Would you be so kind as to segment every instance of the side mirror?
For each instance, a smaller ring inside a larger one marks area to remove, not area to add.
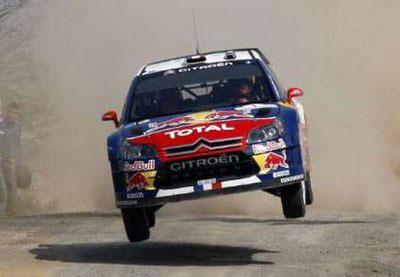
[[[300,88],[294,87],[290,87],[292,88],[289,88],[287,92],[287,96],[289,103],[292,103],[293,98],[298,97],[304,96],[303,95],[303,90]]]
[[[113,121],[115,125],[116,129],[117,128],[119,127],[119,123],[117,113],[113,110],[112,110],[105,112],[102,116],[102,121]]]

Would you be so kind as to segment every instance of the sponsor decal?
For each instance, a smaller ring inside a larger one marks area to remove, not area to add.
[[[156,122],[150,123],[148,125],[150,129],[146,133],[152,132],[169,127],[177,127],[182,125],[186,125],[194,121],[194,118],[191,116],[185,116],[181,117],[175,118],[159,123]]]
[[[127,199],[133,199],[144,198],[144,196],[143,192],[139,192],[135,193],[127,193],[126,195]]]
[[[240,111],[218,111],[210,113],[206,117],[205,115],[205,119],[212,120],[222,120],[230,118],[252,118],[255,116],[248,114],[244,113]]]
[[[211,157],[198,159],[194,160],[190,160],[179,162],[175,162],[170,164],[170,169],[175,172],[185,170],[198,168],[225,164],[239,163],[239,156],[234,154],[230,155],[224,155],[217,157]]]
[[[136,173],[128,179],[127,183],[127,187],[126,189],[128,193],[134,189],[140,190],[145,189],[143,188],[150,185],[150,184],[145,175],[141,173]]]
[[[222,182],[217,182],[212,184],[212,189],[214,190],[218,190],[222,189]]]
[[[212,179],[198,180],[196,185],[194,186],[193,187],[195,193],[206,191],[212,189],[213,189],[214,185],[221,182],[217,182],[216,178],[210,178]]]
[[[155,177],[157,172],[156,170],[152,171],[147,171],[137,172],[132,175],[132,173],[126,173],[126,183],[127,187],[126,188],[127,192],[129,192],[135,189],[138,190],[143,190],[141,189],[149,190],[153,190],[157,189],[153,186]]]
[[[218,190],[222,189],[222,182],[218,181],[214,178],[213,179],[203,180],[198,181],[196,186],[192,187],[194,188],[194,192],[201,192],[209,190]]]
[[[268,152],[266,144],[260,143],[256,144],[253,144],[252,147],[253,154],[260,154]]]
[[[149,160],[147,163],[143,161],[134,161],[134,163],[133,164],[128,162],[125,163],[124,167],[124,171],[147,171],[154,170],[155,168],[155,160],[153,159],[154,160]]]
[[[285,183],[301,180],[305,177],[303,176],[305,175],[302,174],[298,175],[287,177],[281,179],[281,183]]]
[[[250,114],[246,113],[242,111],[209,111],[205,112],[201,112],[188,115],[176,118],[161,122],[152,122],[148,124],[149,129],[144,133],[149,133],[157,131],[162,129],[178,127],[191,124],[207,123],[207,122],[219,120],[223,120],[231,118],[253,118],[254,116]]]
[[[231,62],[218,62],[220,63],[215,63],[211,64],[194,66],[183,68],[178,69],[177,72],[180,73],[196,71],[205,70],[216,68],[218,68],[227,66],[231,66],[234,64]]]
[[[117,206],[130,205],[134,205],[138,204],[138,201],[136,200],[131,200],[127,201],[116,201]]]
[[[264,154],[262,154],[254,155],[253,158],[256,162],[260,168],[260,170],[259,174],[267,174],[271,171],[274,171],[279,169],[280,168],[289,169],[289,166],[286,161],[286,152],[287,151],[283,150],[281,155],[271,152]]]
[[[283,156],[278,154],[271,152],[273,153],[269,153],[266,159],[264,164],[264,168],[268,168],[273,170],[277,170],[280,167],[287,168],[288,170],[289,166],[286,162],[286,151],[282,151]]]
[[[213,179],[199,180],[198,179],[197,184],[198,186],[211,185],[214,183],[216,183],[216,178],[211,178]]]
[[[252,146],[253,153],[255,154],[259,154],[273,151],[281,149],[286,148],[286,144],[284,140],[281,138],[277,141],[269,141],[265,143],[261,143],[255,144]]]
[[[279,178],[283,177],[288,176],[290,175],[290,171],[288,170],[283,170],[285,171],[274,172],[273,174],[273,178]]]
[[[214,124],[206,126],[197,126],[185,129],[179,130],[175,130],[167,132],[165,132],[165,135],[169,136],[169,138],[174,139],[177,137],[181,137],[188,136],[194,133],[202,133],[226,131],[231,131],[236,129],[234,127],[230,127],[227,123],[223,123],[221,124]]]

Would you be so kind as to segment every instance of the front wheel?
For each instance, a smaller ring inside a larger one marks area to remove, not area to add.
[[[143,241],[148,239],[150,235],[149,227],[149,221],[146,212],[145,208],[136,208],[132,209],[121,209],[122,216],[125,229],[127,236],[130,242],[136,242]]]
[[[155,226],[155,213],[150,211],[145,212],[147,213],[148,220],[149,224],[150,229],[151,228]]]
[[[292,185],[286,186],[281,189],[281,200],[283,211],[285,218],[297,218],[304,217],[306,212],[305,207],[306,199],[305,182],[301,182]]]
[[[155,215],[156,211],[157,211],[164,205],[160,205],[156,206],[148,207],[146,209],[146,214],[148,219],[149,225],[150,228],[155,226]]]

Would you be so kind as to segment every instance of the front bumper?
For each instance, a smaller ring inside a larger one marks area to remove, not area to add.
[[[141,207],[157,205],[162,205],[171,202],[177,202],[185,200],[190,200],[221,195],[258,190],[272,189],[281,187],[295,183],[300,182],[304,180],[304,174],[300,174],[274,179],[268,179],[261,175],[255,175],[248,177],[232,180],[200,185],[183,187],[174,189],[158,190],[157,194],[152,198],[143,198],[120,200],[116,200],[117,208]]]
[[[257,190],[273,189],[299,182],[304,181],[304,168],[302,162],[300,146],[291,144],[282,149],[255,155],[253,149],[247,149],[240,155],[240,162],[233,164],[225,164],[219,168],[225,173],[220,172],[214,167],[210,167],[211,171],[205,170],[212,175],[200,174],[203,170],[181,171],[185,174],[189,174],[189,178],[179,177],[182,182],[177,185],[169,177],[167,182],[159,176],[171,175],[171,171],[165,174],[165,164],[157,160],[142,161],[138,164],[127,164],[126,161],[111,162],[117,208],[140,207],[160,205],[167,203],[213,196]],[[132,181],[135,183],[133,187],[128,184]],[[235,170],[227,170],[226,167],[231,167]]]

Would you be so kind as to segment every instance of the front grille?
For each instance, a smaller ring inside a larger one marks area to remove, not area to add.
[[[180,161],[179,164],[186,163],[196,165],[197,161],[211,158],[213,160],[220,159],[222,156],[224,160],[226,157],[237,156],[239,160],[233,159],[232,163],[208,165],[201,164],[201,166],[194,166],[177,171],[171,170],[171,165],[177,162],[172,162],[164,164],[160,170],[159,169],[155,178],[154,187],[162,189],[169,189],[193,185],[195,181],[215,178],[220,181],[225,180],[234,179],[255,174],[260,170],[258,166],[251,157],[246,156],[245,154],[240,152],[241,153],[230,153],[226,155],[212,156],[199,159]]]
[[[195,142],[191,144],[171,147],[165,148],[167,156],[175,156],[189,154],[193,153],[197,151],[201,148],[206,148],[210,150],[217,150],[235,147],[242,145],[242,137],[238,137],[234,138],[215,140],[208,140],[204,138],[200,138]]]

